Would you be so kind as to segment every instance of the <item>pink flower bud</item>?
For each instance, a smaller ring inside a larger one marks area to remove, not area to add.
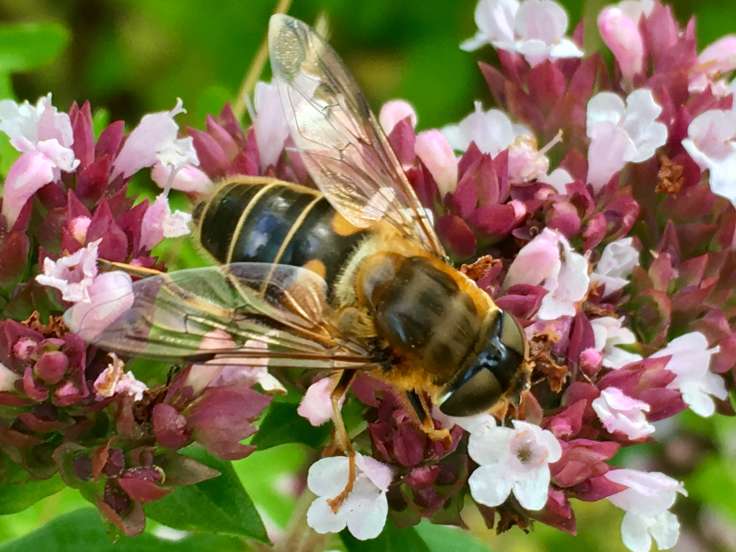
[[[458,174],[457,163],[452,147],[442,132],[433,129],[419,133],[416,138],[415,147],[415,152],[427,168],[437,184],[441,196],[454,191],[457,185]]]
[[[91,218],[87,216],[78,216],[69,221],[69,228],[71,233],[75,240],[83,245],[86,241],[87,232],[91,222]]]
[[[379,122],[385,133],[389,135],[397,123],[409,117],[413,128],[417,123],[417,115],[412,105],[405,101],[396,99],[398,100],[391,100],[383,104],[379,116]]]
[[[63,377],[69,365],[69,361],[66,355],[60,351],[51,351],[43,354],[39,359],[34,368],[35,375],[48,384],[52,385],[58,383]]]
[[[624,79],[630,82],[634,76],[641,72],[643,67],[644,51],[643,39],[638,27],[638,21],[633,20],[617,6],[609,6],[602,10],[597,21],[599,30],[603,40],[615,56]]]
[[[592,347],[582,351],[580,355],[580,366],[584,373],[590,376],[594,375],[600,370],[602,363],[602,356],[601,352]]]

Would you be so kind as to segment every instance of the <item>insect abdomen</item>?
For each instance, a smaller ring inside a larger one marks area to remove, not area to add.
[[[352,251],[364,233],[349,225],[331,206],[322,194],[312,189],[272,179],[238,180],[223,183],[200,213],[200,240],[204,248],[220,263],[251,262],[264,262],[307,267],[324,277],[330,286],[333,282]]]

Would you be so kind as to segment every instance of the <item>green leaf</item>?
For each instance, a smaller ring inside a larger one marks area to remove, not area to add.
[[[42,23],[17,23],[0,25],[0,73],[5,73],[17,71],[25,71],[46,65],[55,59],[63,50],[69,42],[70,34],[64,26],[53,22],[46,22]]]
[[[252,440],[252,444],[261,449],[265,449],[287,443],[301,443],[316,448],[323,444],[330,432],[329,424],[317,427],[312,426],[308,421],[297,414],[297,404],[285,402],[273,402],[261,423],[258,431]]]
[[[56,493],[65,487],[64,483],[58,475],[57,475],[53,477],[45,480],[30,480],[22,483],[6,484],[0,485],[0,514],[3,515],[19,512],[25,509],[43,498]]]
[[[219,471],[221,475],[198,484],[179,488],[167,496],[146,506],[145,511],[152,518],[168,526],[181,530],[200,531],[247,536],[265,542],[269,542],[265,528],[251,499],[243,487],[230,462],[220,460],[208,454],[199,447],[191,446],[181,452],[186,455]]]
[[[490,552],[490,547],[480,541],[470,533],[457,527],[433,524],[424,519],[420,524],[415,527],[416,531],[425,543],[431,552]]]
[[[193,535],[178,541],[164,540],[148,534],[130,538],[123,537],[113,543],[99,515],[93,508],[83,508],[58,517],[30,534],[7,543],[0,545],[0,552],[26,552],[31,549],[47,552],[79,552],[83,550],[92,550],[99,552],[196,552],[203,550],[216,550],[220,552],[244,551],[244,546],[240,539],[218,535]]]
[[[363,541],[358,540],[354,537],[346,530],[342,531],[340,535],[345,546],[349,552],[432,552],[440,549],[431,549],[420,536],[416,529],[412,527],[399,529],[392,524],[390,520],[387,520],[386,526],[381,534],[375,539]]]

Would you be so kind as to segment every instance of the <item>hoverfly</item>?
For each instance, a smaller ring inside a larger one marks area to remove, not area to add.
[[[337,371],[333,406],[358,371],[365,371],[402,391],[429,435],[434,431],[429,405],[437,405],[446,415],[463,416],[482,412],[520,393],[529,383],[528,347],[521,326],[465,275],[451,266],[426,212],[414,192],[358,86],[334,50],[305,23],[285,15],[273,15],[269,27],[270,61],[294,142],[318,190],[269,178],[237,177],[224,181],[197,213],[200,243],[221,265],[146,277],[134,283],[130,308],[92,341],[110,351],[167,360],[228,363],[256,359],[273,369],[304,368]],[[336,430],[345,433],[337,412]]]

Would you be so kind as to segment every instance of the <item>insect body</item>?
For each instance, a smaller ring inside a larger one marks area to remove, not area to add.
[[[112,350],[155,357],[220,362],[266,359],[271,368],[294,367],[342,370],[349,374],[362,369],[406,392],[411,405],[421,404],[427,421],[426,396],[446,414],[460,416],[482,412],[519,393],[528,383],[527,347],[522,328],[469,279],[449,264],[444,250],[364,97],[335,52],[305,24],[282,14],[271,18],[269,37],[271,63],[294,142],[319,191],[267,178],[237,177],[223,183],[198,214],[201,244],[222,265],[146,278],[135,284],[133,306],[94,339],[99,345]]]

